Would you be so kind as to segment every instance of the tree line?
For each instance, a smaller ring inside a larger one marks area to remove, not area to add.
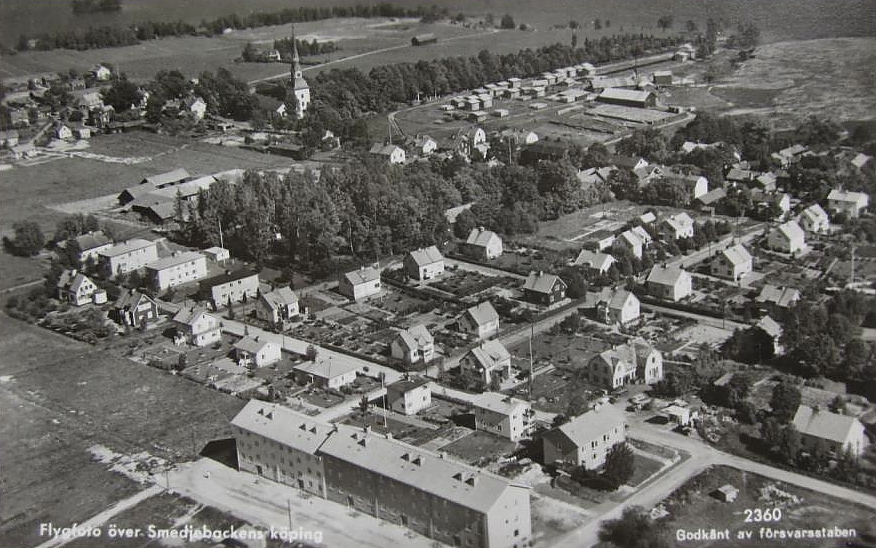
[[[416,17],[433,16],[437,13],[447,17],[448,10],[422,6],[408,8],[386,3],[379,3],[374,5],[358,4],[353,6],[309,7],[288,8],[275,12],[255,12],[243,16],[235,14],[202,21],[199,25],[178,21],[145,21],[124,27],[106,26],[92,27],[82,30],[60,31],[29,36],[23,34],[19,36],[16,50],[21,51],[30,50],[30,40],[36,40],[35,50],[65,49],[86,50],[131,45],[158,38],[176,36],[218,35],[230,28],[236,30],[345,17],[373,18],[378,17]],[[85,9],[93,7],[112,6],[120,0],[75,0]]]

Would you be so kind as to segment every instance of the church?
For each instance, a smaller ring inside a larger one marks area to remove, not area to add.
[[[302,72],[298,50],[293,31],[293,54],[291,72],[290,84],[296,98],[297,106],[295,114],[298,119],[302,118],[309,105],[310,99],[310,90]]]

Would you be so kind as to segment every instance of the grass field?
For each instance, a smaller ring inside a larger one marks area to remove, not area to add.
[[[687,541],[683,545],[697,548],[718,545],[724,548],[760,547],[772,542],[786,546],[804,547],[817,546],[821,547],[846,546],[845,540],[819,540],[816,544],[804,541],[771,541],[759,538],[759,527],[785,529],[814,529],[838,527],[856,529],[859,535],[869,530],[871,537],[868,542],[855,546],[868,546],[876,537],[876,531],[872,523],[872,511],[848,501],[841,500],[794,486],[783,484],[761,476],[722,466],[713,468],[689,480],[663,503],[670,514],[666,519],[661,521],[670,532],[679,529],[695,532],[698,528],[723,530],[729,528],[732,539],[719,541]],[[744,510],[754,508],[770,508],[775,505],[762,499],[760,489],[772,483],[780,490],[797,497],[799,502],[782,503],[782,517],[779,523],[744,523]],[[740,490],[736,502],[729,503],[721,502],[710,494],[715,490],[728,482]],[[753,530],[752,540],[736,540],[736,530]]]
[[[30,546],[38,544],[36,524],[47,521],[68,525],[102,511],[112,503],[141,489],[136,483],[95,461],[89,448],[100,444],[120,453],[133,454],[144,451],[161,458],[186,459],[201,449],[208,441],[228,436],[228,422],[245,402],[148,367],[136,365],[101,348],[85,345],[1,315],[0,323],[4,336],[0,342],[0,405],[3,409],[0,433],[4,441],[0,447],[0,478],[4,495],[0,501],[0,546]]]

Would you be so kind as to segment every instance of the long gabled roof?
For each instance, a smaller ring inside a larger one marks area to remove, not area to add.
[[[822,409],[817,409],[804,405],[800,405],[793,419],[792,423],[800,433],[841,443],[845,442],[853,426],[858,420],[854,417],[838,414]]]
[[[604,405],[587,412],[558,427],[555,431],[560,432],[578,447],[588,446],[593,439],[602,437],[605,432],[615,427],[625,425],[625,416],[610,405]]]
[[[367,267],[345,273],[344,277],[352,286],[371,282],[379,279],[380,275],[376,268],[371,267]]]
[[[265,293],[261,295],[261,300],[272,309],[290,305],[299,301],[298,296],[288,287],[282,287],[270,292]]]
[[[471,307],[466,310],[466,315],[477,325],[485,325],[499,319],[498,314],[492,305],[489,301],[485,301],[475,306]]]
[[[141,184],[150,185],[156,188],[165,185],[179,182],[190,177],[189,173],[184,168],[178,168],[171,171],[146,177],[141,182]]]
[[[722,253],[729,263],[735,266],[738,266],[751,263],[752,257],[746,248],[741,244],[736,244],[723,250]]]
[[[112,247],[99,252],[99,256],[109,257],[113,257],[126,254],[138,250],[156,246],[155,242],[137,238],[116,245]]]
[[[501,342],[494,340],[483,342],[480,346],[471,349],[470,353],[479,364],[486,370],[490,370],[500,365],[500,362],[510,359],[510,354]]]
[[[398,337],[409,350],[415,350],[433,343],[434,340],[432,336],[424,325],[417,325],[405,330],[400,331]]]
[[[204,307],[198,306],[188,308],[181,308],[173,318],[174,322],[189,326],[193,326],[201,317],[210,315]]]
[[[442,261],[445,259],[436,246],[430,246],[428,247],[419,249],[409,252],[410,258],[419,266],[424,266]]]
[[[659,265],[655,265],[649,274],[647,280],[648,283],[655,283],[661,285],[667,285],[674,286],[678,279],[683,276],[686,271],[680,268],[672,266],[666,267]]]
[[[482,247],[487,247],[494,238],[499,239],[498,235],[494,232],[480,228],[473,228],[470,233],[466,241],[467,244]]]
[[[558,275],[530,272],[523,286],[523,289],[539,293],[550,293],[558,282],[565,284]]]
[[[233,426],[252,432],[291,448],[314,455],[331,433],[333,427],[286,407],[257,400],[250,400],[247,404],[234,418],[231,422]]]
[[[103,231],[95,231],[75,237],[75,240],[79,247],[80,251],[85,252],[112,243],[112,240],[105,235]]]
[[[612,255],[598,252],[594,252],[586,249],[582,249],[574,261],[576,265],[587,265],[593,269],[601,270],[609,268],[616,261]]]
[[[158,271],[170,268],[200,259],[206,260],[205,256],[200,253],[192,251],[179,253],[150,263],[145,267],[150,270]]]

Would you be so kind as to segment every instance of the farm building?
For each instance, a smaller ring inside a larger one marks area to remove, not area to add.
[[[412,37],[411,42],[412,46],[420,46],[437,42],[438,40],[437,35],[430,33],[425,33],[427,34],[422,34]]]
[[[597,100],[604,103],[625,106],[643,108],[652,107],[656,106],[656,97],[654,93],[649,91],[641,91],[618,88],[606,88],[597,96]]]

